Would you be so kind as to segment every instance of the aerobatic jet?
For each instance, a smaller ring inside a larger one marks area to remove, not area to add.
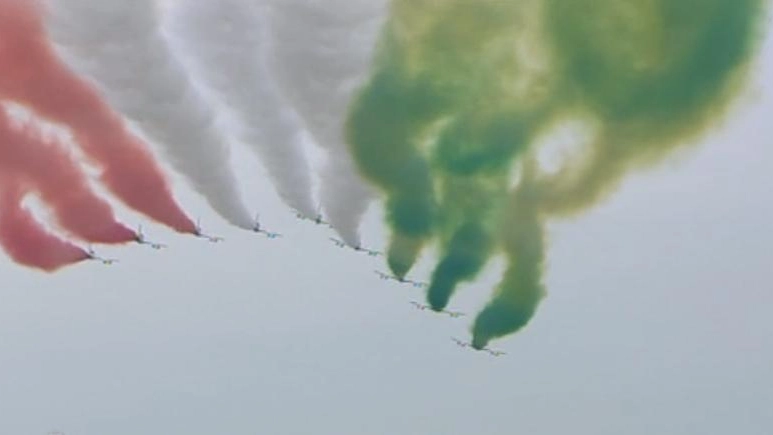
[[[134,241],[141,245],[147,245],[154,249],[159,250],[166,247],[166,245],[159,243],[148,241],[145,237],[141,225],[140,225],[136,234]]]
[[[410,301],[410,305],[411,304],[418,309],[422,311],[432,308],[428,305],[419,303],[414,301]]]
[[[311,221],[318,225],[326,225],[330,226],[330,224],[324,220],[319,207],[318,207],[316,215],[313,219],[296,210],[295,212],[298,219]]]
[[[419,310],[423,311],[428,310],[434,311],[440,314],[444,314],[450,316],[448,317],[456,318],[464,316],[465,314],[461,312],[444,310],[437,311],[433,310],[431,306],[414,301],[409,302]]]
[[[221,237],[214,236],[208,235],[203,233],[201,229],[200,223],[198,220],[193,234],[196,237],[200,238],[205,239],[213,243],[223,242],[221,241],[225,240]]]
[[[470,343],[469,342],[465,342],[461,340],[454,337],[452,337],[452,340],[459,346],[463,348],[469,347],[470,345]]]
[[[265,235],[267,238],[272,239],[277,238],[282,236],[280,233],[272,232],[266,230],[261,227],[259,220],[259,215],[257,215],[256,218],[255,223],[252,230],[254,232]]]
[[[368,256],[374,256],[372,257],[378,256],[383,254],[381,252],[365,248],[358,244],[359,245],[354,246],[350,245],[343,241],[339,239],[330,237],[330,240],[334,242],[337,246],[342,248],[347,247],[354,250],[354,251],[367,253]]]
[[[378,271],[374,272],[383,280],[393,280],[405,284],[409,284],[417,288],[423,288],[428,286],[427,283],[415,281]]]
[[[89,247],[86,254],[88,259],[91,260],[98,261],[105,265],[111,265],[118,262],[118,260],[116,259],[106,259],[108,258],[99,257],[90,246]]]
[[[463,348],[470,348],[476,351],[486,352],[495,357],[506,355],[506,352],[498,350],[493,350],[486,347],[482,348],[478,348],[472,345],[472,343],[463,341],[455,337],[451,337],[454,342],[459,346]]]

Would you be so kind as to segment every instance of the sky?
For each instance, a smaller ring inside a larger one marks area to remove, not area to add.
[[[261,167],[249,151],[235,147],[232,159],[246,199],[261,206],[261,221],[285,237],[272,241],[226,224],[180,178],[174,179],[177,198],[209,231],[226,239],[218,245],[168,231],[115,204],[124,223],[143,224],[148,237],[170,245],[161,252],[138,246],[100,249],[100,253],[121,259],[113,268],[91,262],[46,275],[0,260],[0,433],[27,435],[59,430],[68,435],[267,434],[544,434],[767,434],[773,424],[773,322],[768,311],[773,301],[769,271],[773,259],[771,147],[773,90],[761,80],[773,71],[773,45],[766,43],[757,79],[728,123],[654,169],[638,172],[602,205],[576,218],[550,222],[546,281],[548,293],[533,321],[521,331],[491,345],[508,353],[500,359],[456,347],[450,337],[468,338],[471,318],[452,319],[416,311],[408,302],[422,299],[421,291],[377,279],[383,261],[334,247],[329,229],[297,220],[276,195]],[[485,305],[503,265],[489,267],[481,279],[460,289],[450,308],[473,313]],[[386,243],[383,211],[376,205],[367,213],[362,234],[364,244],[380,247]],[[411,275],[427,278],[433,263],[430,254]]]

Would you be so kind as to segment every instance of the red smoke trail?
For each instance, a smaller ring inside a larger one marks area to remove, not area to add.
[[[0,243],[10,257],[20,264],[52,272],[65,266],[80,262],[88,258],[87,253],[80,248],[61,239],[48,232],[36,222],[32,214],[21,205],[24,194],[24,186],[17,180],[5,176],[0,173]]]
[[[0,95],[28,106],[38,115],[70,127],[76,141],[85,153],[102,171],[100,179],[111,191],[130,207],[181,232],[193,232],[196,226],[183,212],[173,198],[169,184],[144,143],[130,133],[122,119],[103,102],[95,89],[68,69],[58,58],[47,38],[43,24],[41,8],[35,0],[0,0]]]
[[[117,221],[109,204],[97,196],[89,186],[88,180],[76,162],[67,152],[62,144],[53,139],[46,139],[31,125],[17,127],[13,125],[6,112],[0,108],[0,171],[8,178],[15,177],[22,180],[38,193],[43,201],[54,213],[59,224],[69,233],[84,240],[95,243],[118,243],[129,242],[135,238],[135,233]]]

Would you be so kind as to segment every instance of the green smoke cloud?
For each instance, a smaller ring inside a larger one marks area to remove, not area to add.
[[[509,265],[495,295],[473,324],[473,344],[481,349],[492,339],[512,333],[528,323],[544,294],[541,275],[545,249],[543,229],[548,218],[581,212],[606,196],[628,172],[660,160],[673,148],[693,141],[724,116],[743,84],[758,41],[764,0],[393,0],[371,79],[354,103],[347,126],[349,145],[363,175],[384,191],[392,234],[387,261],[395,274],[405,276],[428,241],[439,244],[442,253],[428,291],[429,304],[437,311],[446,307],[460,281],[473,280],[493,255],[503,251]],[[543,174],[533,160],[536,137],[569,116],[583,120],[595,128],[596,138],[555,173]],[[512,172],[519,164],[522,169],[519,183],[511,188]]]

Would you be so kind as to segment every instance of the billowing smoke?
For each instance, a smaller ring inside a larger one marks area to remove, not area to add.
[[[4,41],[0,55],[0,99],[11,100],[28,108],[38,116],[69,128],[75,141],[82,151],[100,171],[100,181],[127,205],[142,213],[179,231],[192,231],[193,224],[175,202],[168,184],[161,170],[144,144],[130,134],[120,116],[112,111],[101,99],[96,91],[63,65],[56,56],[45,34],[40,9],[36,1],[0,0],[0,40]]]
[[[328,160],[322,174],[321,201],[330,223],[347,243],[354,246],[360,245],[358,227],[362,216],[366,210],[373,195],[370,187],[364,184],[345,145],[344,125],[351,98],[367,77],[379,33],[387,12],[387,0],[333,0],[324,2],[300,0],[263,0],[270,5],[268,23],[270,28],[269,65],[283,93],[302,117],[317,144],[327,151]]]
[[[109,204],[97,196],[90,186],[84,173],[65,147],[52,136],[46,138],[31,124],[13,123],[4,109],[0,109],[0,170],[6,180],[16,180],[38,195],[44,204],[50,208],[59,226],[71,235],[92,243],[125,243],[135,239],[135,233],[117,221]]]
[[[297,115],[284,101],[266,64],[268,29],[264,4],[255,0],[202,0],[196,2],[176,1],[171,8],[169,21],[171,32],[177,38],[191,66],[190,70],[198,72],[202,78],[234,113],[238,122],[239,138],[255,152],[264,164],[284,202],[304,215],[311,216],[315,213],[312,197],[310,169],[305,156],[303,129]]]
[[[156,1],[150,0],[115,1],[92,0],[49,1],[48,28],[54,39],[75,67],[95,81],[111,103],[139,126],[148,138],[160,146],[174,168],[184,175],[218,213],[231,223],[242,228],[251,228],[253,219],[243,204],[230,166],[228,145],[224,135],[217,128],[213,111],[191,81],[188,73],[171,51],[167,41],[160,31]]]
[[[313,213],[308,166],[300,137],[307,132],[327,154],[320,195],[327,219],[349,245],[360,245],[358,225],[374,194],[384,195],[391,234],[387,262],[398,280],[411,270],[426,245],[438,245],[441,253],[426,294],[430,307],[443,311],[460,283],[474,279],[496,254],[504,254],[508,266],[494,294],[472,326],[474,348],[527,326],[546,292],[542,278],[548,221],[585,211],[609,195],[628,174],[663,160],[677,147],[695,142],[727,116],[745,85],[757,48],[766,0],[228,0],[176,1],[167,17],[184,56],[177,58],[163,32],[155,1],[50,0],[49,28],[69,62],[96,83],[109,102],[137,124],[222,216],[242,229],[253,226],[231,173],[226,135],[218,129],[214,111],[191,77],[198,76],[238,121],[237,137],[258,152],[284,201],[307,216]],[[176,207],[157,165],[93,89],[62,66],[49,46],[33,1],[0,0],[0,98],[27,106],[36,116],[67,126],[84,154],[102,171],[100,180],[127,204],[182,231],[192,231],[190,222]],[[120,242],[131,236],[94,193],[62,145],[39,136],[34,129],[11,123],[6,116],[0,122],[0,243],[16,261],[49,271],[90,256],[44,230],[22,204],[26,195],[40,196],[67,233],[89,241]],[[555,170],[548,171],[538,162],[540,138],[570,121],[590,132]],[[93,221],[86,221],[71,208],[90,209]]]
[[[394,0],[388,25],[370,81],[354,102],[347,129],[351,149],[362,172],[385,193],[393,236],[388,255],[393,272],[401,277],[411,268],[424,243],[437,240],[443,252],[428,292],[429,303],[438,311],[445,307],[458,283],[474,278],[495,252],[504,252],[510,265],[491,302],[478,316],[473,327],[473,346],[483,349],[491,339],[511,333],[527,325],[544,293],[541,274],[544,257],[544,223],[549,218],[583,211],[603,198],[631,170],[659,161],[678,145],[694,141],[722,117],[741,88],[758,39],[757,25],[762,17],[762,0],[639,0],[624,2],[600,0],[533,0],[518,2],[491,0]],[[536,137],[567,119],[581,119],[598,134],[584,152],[564,163],[558,171],[547,175],[534,162]],[[514,168],[520,167],[520,182],[511,188]]]
[[[20,264],[50,272],[55,271],[63,267],[85,260],[87,256],[84,250],[50,233],[39,223],[35,219],[31,212],[23,206],[22,201],[26,193],[23,183],[12,177],[7,177],[5,173],[0,172],[0,244],[12,259]]]

